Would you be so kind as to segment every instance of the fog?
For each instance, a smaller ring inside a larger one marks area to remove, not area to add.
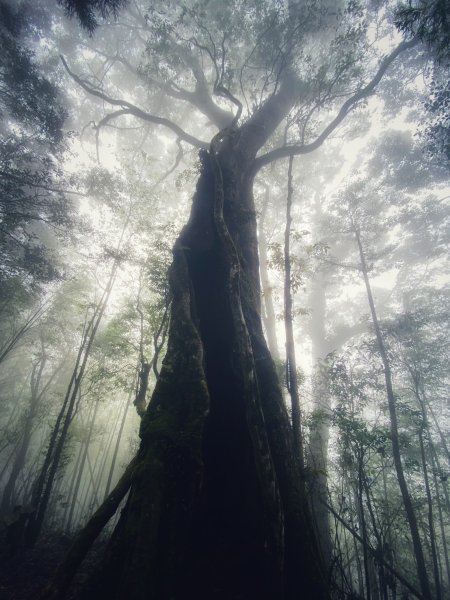
[[[0,0],[0,582],[2,598],[233,599],[445,599],[450,592],[449,319],[449,66],[448,1],[429,0],[402,5],[391,1],[211,0],[164,2],[157,0]]]

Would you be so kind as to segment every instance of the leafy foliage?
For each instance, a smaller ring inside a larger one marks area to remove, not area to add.
[[[435,67],[431,83],[430,97],[425,106],[430,114],[430,122],[424,130],[427,155],[450,167],[450,123],[449,119],[450,93],[448,75],[448,68],[450,64],[450,0],[409,0],[408,5],[401,6],[397,13],[396,25],[402,32],[417,39],[426,44],[435,63]]]
[[[98,26],[98,14],[103,20],[111,16],[116,17],[119,10],[127,4],[129,0],[58,0],[59,4],[64,7],[68,16],[71,17],[76,16],[82,26],[92,35]]]
[[[430,97],[425,105],[429,112],[431,119],[425,130],[426,150],[429,156],[434,159],[450,168],[450,81],[443,81],[434,80],[432,84]]]
[[[450,4],[449,0],[409,0],[407,5],[403,4],[397,11],[396,22],[397,27],[403,32],[417,38],[428,46],[438,62],[448,62],[450,59]]]
[[[56,86],[41,74],[33,52],[26,48],[26,13],[17,13],[6,3],[0,2],[0,13],[4,18],[0,31],[0,157],[0,285],[9,278],[19,276],[28,278],[29,285],[54,279],[58,273],[50,252],[46,247],[51,228],[66,228],[71,222],[71,206],[61,191],[62,175],[59,164],[64,150],[63,124],[66,117],[66,109]]]

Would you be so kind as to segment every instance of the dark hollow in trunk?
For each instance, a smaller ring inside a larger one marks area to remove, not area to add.
[[[252,182],[244,161],[234,162],[224,143],[221,152],[203,155],[203,165],[189,221],[176,242],[170,277],[173,297],[168,349],[154,393],[141,425],[141,445],[129,498],[110,542],[103,565],[85,594],[90,598],[99,597],[155,600],[195,598],[201,600],[237,599],[280,600],[287,598],[326,598],[320,562],[308,513],[291,428],[272,361],[263,336],[260,316],[256,218],[251,190]]]

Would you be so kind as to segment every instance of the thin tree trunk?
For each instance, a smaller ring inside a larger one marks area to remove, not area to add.
[[[45,352],[39,361],[34,364],[31,374],[30,383],[30,401],[29,408],[22,433],[21,441],[13,463],[11,471],[2,496],[1,510],[6,513],[12,508],[11,504],[15,503],[14,496],[14,490],[17,478],[24,467],[28,450],[30,444],[32,431],[40,397],[38,390],[47,359]]]
[[[101,463],[100,453],[96,451],[94,465],[92,465],[89,450],[86,454],[86,461],[88,468],[89,476],[84,479],[83,485],[79,496],[84,500],[79,502],[79,506],[77,514],[74,520],[78,528],[80,522],[86,519],[85,514],[89,516],[99,507],[101,503],[99,499],[98,489],[100,484],[100,479],[103,473],[101,469],[97,469],[97,465]]]
[[[120,252],[123,241],[131,216],[132,204],[130,203],[128,212],[117,247],[117,254],[114,259],[110,274],[101,298],[84,332],[75,365],[62,407],[57,422],[53,431],[49,449],[38,482],[34,499],[35,512],[28,525],[27,532],[27,539],[30,546],[34,545],[40,533],[52,490],[54,480],[59,466],[70,425],[72,421],[76,407],[76,398],[80,391],[83,378],[94,340],[107,306],[110,295],[114,285],[120,263]]]
[[[52,580],[43,592],[40,600],[56,600],[62,598],[76,573],[78,567],[81,563],[92,546],[92,545],[107,523],[115,513],[120,503],[123,499],[131,486],[132,478],[136,464],[136,459],[133,459],[115,487],[79,533],[75,536],[70,549],[64,560],[59,566]]]
[[[78,451],[76,460],[73,472],[71,472],[69,489],[67,495],[67,500],[63,516],[62,523],[62,528],[69,533],[66,523],[68,516],[70,510],[74,501],[74,490],[76,478],[76,475],[78,472],[83,452],[83,444],[80,444]]]
[[[424,400],[431,415],[434,423],[439,435],[444,452],[448,462],[448,466],[450,467],[450,452],[448,447],[446,438],[440,426],[437,418],[432,407],[424,395]]]
[[[92,488],[92,501],[95,505],[95,509],[100,506],[100,501],[98,491],[99,486],[100,482],[101,472],[96,475],[95,472],[98,461],[99,463],[100,454],[98,453],[96,454],[94,466],[92,464],[91,459],[89,453],[87,453],[86,461],[88,467],[90,487]]]
[[[383,556],[384,548],[383,539],[376,521],[376,517],[373,505],[371,500],[371,496],[369,482],[366,472],[362,471],[364,494],[365,492],[366,502],[372,525],[372,531],[376,539],[378,552]],[[384,569],[382,564],[377,564],[378,572],[378,586],[377,583],[377,578],[373,573],[375,566],[372,560],[370,567],[371,567],[372,583],[372,595],[378,597],[379,597],[381,588],[384,600],[387,600],[387,589],[385,585]]]
[[[34,545],[40,533],[52,490],[54,480],[59,466],[67,436],[74,414],[77,398],[95,337],[106,307],[115,279],[119,263],[115,258],[108,282],[100,302],[87,326],[80,348],[75,366],[61,411],[53,433],[48,455],[48,459],[44,465],[40,478],[38,488],[39,494],[35,496],[34,503],[36,511],[28,526],[28,545]],[[55,452],[50,452],[53,447]]]
[[[30,401],[29,408],[21,438],[14,460],[10,475],[4,489],[2,499],[1,510],[6,512],[11,509],[13,503],[15,503],[14,496],[15,485],[18,477],[25,465],[33,431],[34,421],[40,405],[42,398],[54,380],[56,376],[64,364],[64,360],[56,367],[44,385],[39,390],[41,383],[43,374],[47,361],[47,357],[43,342],[41,341],[41,354],[40,358],[33,366],[30,379]]]
[[[378,346],[378,350],[383,364],[386,390],[390,419],[390,427],[392,448],[395,468],[401,494],[411,534],[418,575],[423,596],[427,598],[432,598],[427,569],[415,513],[403,470],[399,440],[396,402],[396,398],[393,390],[391,370],[379,324],[368,275],[368,271],[358,227],[353,224],[355,236],[360,254],[361,268],[365,286]]]
[[[373,556],[375,560],[380,561],[389,572],[419,600],[429,600],[430,597],[423,596],[422,593],[411,585],[409,581],[380,556],[378,554],[374,549],[368,546],[368,552]],[[328,505],[328,508],[333,515],[343,526],[346,530],[350,532],[354,539],[363,545],[363,538],[335,511],[331,505]]]
[[[79,489],[83,474],[90,443],[92,438],[93,431],[99,405],[99,401],[97,398],[94,402],[94,407],[87,438],[84,443],[84,447],[76,479],[71,506],[66,527],[67,530],[70,534],[75,507],[78,496]]]
[[[68,534],[70,534],[70,524],[71,518],[69,519],[70,513],[74,511],[78,500],[78,490],[76,490],[76,485],[82,460],[85,450],[85,440],[82,439],[79,445],[76,462],[75,466],[70,474],[70,484],[63,520],[63,526]],[[82,420],[81,425],[82,429],[85,430],[85,424]],[[81,419],[81,412],[80,417]]]
[[[450,499],[447,487],[447,479],[441,479],[441,488],[444,495],[444,503],[447,514],[450,514]],[[440,458],[435,448],[432,448],[433,453],[435,461],[437,465],[439,472],[443,473],[445,472],[442,468],[440,461]]]
[[[363,463],[362,465],[363,455],[361,451],[357,448],[356,456],[358,463],[358,481],[357,496],[359,520],[361,530],[362,538],[363,557],[365,580],[365,584],[366,592],[364,596],[367,600],[371,600],[372,596],[372,592],[371,579],[369,569],[368,538],[363,499]]]
[[[10,430],[11,426],[14,422],[16,418],[16,413],[20,412],[19,406],[23,405],[21,402],[24,390],[27,386],[27,378],[25,378],[18,395],[14,399],[14,404],[8,419],[2,428],[5,432]],[[9,466],[12,455],[15,453],[18,446],[17,439],[12,453],[6,461],[2,470],[0,474],[0,481],[1,481],[5,472]],[[5,439],[0,447],[0,454],[2,454],[5,450],[11,446],[11,442],[8,438],[8,436],[5,436]]]
[[[78,380],[77,370],[80,363],[87,338],[87,332],[81,344],[76,363],[66,394],[65,398],[52,433],[45,460],[37,481],[32,501],[35,511],[27,526],[27,543],[30,547],[34,545],[40,533],[53,485],[54,480],[58,467],[69,426],[72,420],[76,397],[82,380]]]
[[[301,469],[304,469],[304,463],[300,400],[299,396],[295,346],[293,328],[293,313],[292,309],[293,305],[291,275],[290,238],[291,234],[292,214],[291,216],[293,189],[293,176],[292,172],[293,166],[293,155],[289,157],[288,177],[288,187],[286,207],[286,222],[284,242],[284,314],[286,342],[286,384],[291,398],[292,414],[292,423],[295,448],[300,460]]]
[[[442,544],[445,563],[446,568],[447,584],[447,590],[450,591],[450,565],[448,548],[447,541],[447,534],[445,528],[442,509],[441,500],[439,493],[439,487],[437,477],[437,467],[434,456],[432,451],[431,457],[433,478],[434,482],[436,501],[438,509],[440,531],[441,535]]]
[[[117,430],[120,425],[122,416],[119,409],[115,414],[115,419],[114,424],[109,432],[107,443],[102,448],[102,454],[97,456],[94,466],[96,469],[96,464],[98,461],[100,465],[95,478],[96,482],[96,486],[95,490],[97,499],[100,497],[100,490],[104,482],[104,476],[109,459],[111,455],[111,449],[113,445],[113,441],[115,441],[117,436]],[[106,497],[103,490],[101,495],[103,501]],[[93,469],[92,464],[89,469]],[[98,502],[97,507],[100,506]]]
[[[423,475],[428,507],[427,514],[431,552],[433,564],[433,570],[436,593],[437,600],[441,600],[441,580],[440,576],[435,531],[432,499],[429,481],[428,468],[426,460],[425,450],[423,436],[423,429],[422,426],[419,435],[419,444],[422,466]]]
[[[338,349],[345,342],[345,337],[328,340],[326,335],[327,301],[326,293],[327,287],[327,275],[324,265],[320,265],[313,278],[310,305],[312,309],[310,327],[313,366],[312,375],[312,386],[313,404],[308,451],[306,458],[310,479],[309,484],[310,502],[319,541],[325,563],[330,570],[332,565],[333,557],[333,546],[330,530],[329,515],[326,505],[329,497],[328,488],[328,450],[330,435],[330,427],[332,411],[328,369],[324,363],[328,354]],[[314,200],[314,221],[319,224],[323,218],[320,194],[316,192]]]
[[[43,464],[39,472],[39,474],[33,486],[31,504],[35,509],[35,513],[28,523],[26,533],[26,541],[27,545],[32,546],[35,541],[35,524],[37,516],[37,512],[43,494],[48,472],[51,466],[60,430],[70,397],[70,393],[75,379],[77,365],[78,365],[82,355],[86,338],[83,332],[83,338],[78,351],[75,368],[73,372],[61,407],[51,433],[49,443]]]
[[[119,449],[125,425],[128,412],[133,394],[133,391],[129,391],[131,392],[126,400],[122,418],[117,436],[110,468],[109,471],[104,495],[105,500],[109,493],[117,459]]]
[[[310,502],[319,541],[325,563],[330,569],[332,564],[333,548],[330,531],[329,514],[326,505],[328,498],[328,448],[330,435],[331,401],[327,369],[323,363],[327,353],[328,347],[325,332],[326,305],[324,273],[320,271],[315,274],[311,296],[313,309],[311,317],[311,334],[313,365],[312,384],[313,406],[307,458],[308,472],[310,476],[309,486]]]
[[[260,259],[260,269],[263,307],[262,313],[265,330],[267,337],[267,342],[272,356],[276,362],[280,360],[276,330],[276,322],[272,290],[268,272],[268,248],[267,239],[265,231],[265,223],[270,197],[270,190],[268,185],[265,190],[263,206],[259,223],[259,232],[258,236]]]
[[[23,324],[18,330],[13,332],[10,338],[0,349],[0,363],[4,361],[17,344],[25,335],[39,320],[43,315],[47,309],[46,303],[43,305],[39,306],[37,310],[28,317]]]
[[[165,310],[158,329],[154,334],[153,338],[154,346],[154,352],[151,364],[156,380],[158,379],[159,375],[158,363],[160,355],[165,344],[168,331],[169,319],[169,312],[170,300],[166,298],[166,305]]]

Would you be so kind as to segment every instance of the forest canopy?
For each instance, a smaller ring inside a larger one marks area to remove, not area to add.
[[[131,600],[226,599],[293,600],[299,598],[444,600],[450,592],[449,315],[449,113],[450,3],[446,0],[313,0],[0,0],[0,556],[0,584],[7,598],[127,598]]]

